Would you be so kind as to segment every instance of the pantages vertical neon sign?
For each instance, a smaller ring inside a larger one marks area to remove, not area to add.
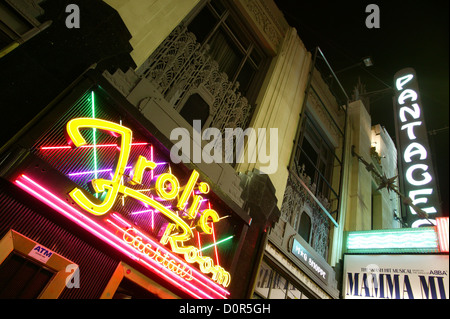
[[[399,146],[401,168],[403,168],[403,192],[412,200],[412,204],[417,206],[431,218],[438,216],[438,207],[439,203],[430,151],[424,118],[422,110],[416,74],[413,68],[405,68],[396,73],[394,78],[396,93],[394,105],[395,109],[397,135]],[[408,224],[412,227],[417,227],[430,223],[425,219],[421,219],[413,209],[409,206],[407,214],[407,218]]]

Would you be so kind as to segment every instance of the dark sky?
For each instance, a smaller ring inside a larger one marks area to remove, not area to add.
[[[396,72],[406,67],[411,67],[415,69],[419,86],[423,113],[428,131],[438,130],[435,135],[429,135],[431,151],[439,184],[443,214],[448,216],[449,178],[449,72],[449,1],[423,0],[419,1],[379,0],[366,1],[360,0],[325,1],[321,0],[308,1],[298,0],[274,0],[291,26],[295,27],[300,37],[309,51],[313,52],[316,46],[320,47],[350,97],[359,77],[365,85],[368,92],[382,90],[393,86],[393,77]],[[392,95],[387,93],[383,95],[374,95],[371,100],[370,107],[372,123],[384,126],[395,143],[395,132]],[[372,3],[378,5],[380,12],[380,28],[367,29],[365,21],[370,13],[366,13],[366,6]],[[371,56],[374,62],[373,66],[364,70],[361,66],[341,72],[338,71],[358,63],[365,56]]]

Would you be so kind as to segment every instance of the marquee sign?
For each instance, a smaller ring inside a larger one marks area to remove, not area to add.
[[[399,152],[400,164],[403,169],[403,193],[412,200],[412,204],[422,209],[431,219],[438,215],[439,203],[428,139],[422,108],[416,74],[412,68],[406,68],[396,73],[394,78],[396,94],[394,104]],[[430,223],[425,219],[421,219],[416,212],[410,206],[407,215],[407,222],[412,227],[418,227]]]
[[[345,255],[344,260],[342,298],[346,299],[448,299],[449,295],[449,262],[448,255],[404,255]]]
[[[103,103],[96,101],[95,92],[85,96],[36,142],[33,152],[71,180],[73,186],[64,192],[52,186],[52,181],[43,179],[31,171],[25,171],[15,179],[15,184],[114,248],[195,298],[226,298],[230,293],[226,290],[232,277],[220,260],[220,249],[226,257],[231,253],[230,244],[234,238],[228,215],[223,216],[220,209],[215,208],[208,183],[199,180],[199,173],[193,169],[187,176],[186,171],[172,165],[167,157],[141,135],[119,121],[111,120],[110,110],[99,107]]]

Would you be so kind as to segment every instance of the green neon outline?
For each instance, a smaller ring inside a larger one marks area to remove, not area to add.
[[[229,240],[235,236],[233,235],[232,235],[228,237],[218,241],[216,243],[208,245],[209,246],[206,246],[199,250],[199,252],[203,251],[207,249],[218,245],[219,244]]]

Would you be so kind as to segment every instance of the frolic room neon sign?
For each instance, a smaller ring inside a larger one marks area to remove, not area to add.
[[[171,171],[155,176],[153,183],[146,194],[129,186],[142,185],[144,174],[152,174],[158,163],[141,155],[137,159],[132,165],[128,167],[133,137],[132,131],[127,127],[113,122],[95,118],[74,118],[67,123],[65,132],[67,141],[72,148],[81,148],[89,146],[81,133],[85,129],[93,129],[107,133],[115,137],[121,137],[115,168],[108,169],[110,178],[95,178],[90,181],[91,187],[97,198],[86,194],[85,190],[75,186],[69,193],[70,198],[88,215],[83,214],[60,199],[45,187],[24,174],[15,181],[22,188],[76,222],[133,259],[138,260],[196,298],[226,298],[229,293],[225,288],[230,284],[231,276],[225,269],[210,257],[204,255],[201,248],[194,247],[191,243],[194,238],[194,230],[215,236],[214,224],[220,221],[219,214],[210,206],[204,209],[201,204],[205,201],[203,197],[211,191],[207,183],[199,181],[199,173],[194,170],[186,184],[181,186],[178,179]],[[140,202],[151,211],[160,212],[169,222],[159,242],[131,224],[113,209],[114,205],[125,197],[131,198]],[[102,217],[111,226],[112,231],[100,224],[95,218]],[[165,206],[166,201],[176,202],[173,206]],[[234,236],[230,236],[225,239],[230,240]],[[87,218],[91,214],[94,218]],[[213,246],[221,243],[217,241]]]
[[[428,144],[428,139],[422,112],[416,75],[413,69],[407,68],[396,73],[395,77],[396,99],[395,103],[397,107],[396,112],[399,138],[402,165],[403,169],[405,194],[412,200],[412,204],[417,205],[428,215],[432,214],[436,215],[438,212],[436,208],[437,201],[435,183],[433,179],[434,174]],[[408,220],[412,227],[418,227],[424,223],[429,224],[426,219],[422,220],[417,218],[417,214],[410,206],[409,211]]]

